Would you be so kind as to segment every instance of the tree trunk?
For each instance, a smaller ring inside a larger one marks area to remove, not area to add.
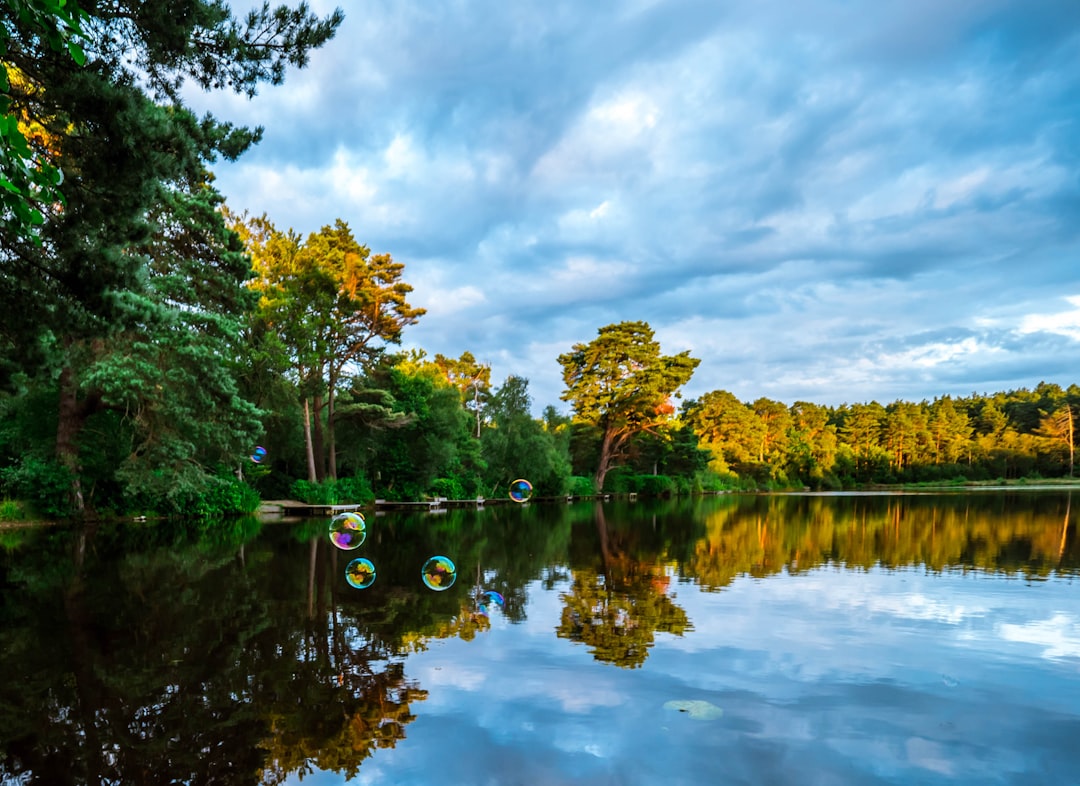
[[[317,479],[320,483],[326,478],[325,446],[322,419],[322,412],[325,407],[322,395],[312,397],[312,411],[313,427],[312,438],[315,467]]]
[[[89,416],[101,408],[101,393],[93,393],[81,402],[78,398],[78,383],[70,365],[65,365],[60,372],[58,418],[55,450],[58,463],[69,471],[71,478],[68,494],[71,509],[77,516],[85,513],[85,503],[81,487],[81,467],[78,455],[78,438]]]
[[[1068,438],[1070,459],[1069,464],[1069,478],[1073,477],[1074,473],[1074,454],[1075,450],[1074,439],[1074,424],[1071,405],[1067,404],[1066,409],[1068,420]]]
[[[617,445],[617,441],[615,435],[610,429],[606,429],[602,440],[601,449],[597,470],[594,477],[594,483],[596,494],[602,493],[603,485],[606,475],[613,466]]]
[[[317,482],[316,470],[312,440],[309,399],[305,397],[303,402],[304,408],[304,433],[309,482]]]
[[[336,481],[337,478],[336,454],[335,431],[335,413],[334,409],[335,395],[335,384],[332,382],[328,392],[326,438],[327,436],[328,466],[328,477]]]

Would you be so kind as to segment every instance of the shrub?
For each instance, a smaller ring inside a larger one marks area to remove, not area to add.
[[[327,479],[320,483],[299,479],[293,482],[290,489],[292,497],[302,502],[314,505],[357,504],[366,504],[372,502],[375,496],[367,480],[361,475],[336,479]]]
[[[210,478],[205,490],[194,494],[181,504],[181,512],[187,515],[210,518],[222,517],[255,512],[259,508],[260,498],[257,492],[244,482],[232,476]]]
[[[575,496],[591,496],[596,494],[595,487],[592,478],[581,476],[572,476],[570,480],[570,487],[569,494]]]
[[[50,518],[61,518],[69,516],[74,512],[71,503],[71,492],[72,476],[67,469],[54,460],[45,460],[31,456],[26,456],[16,465],[0,470],[0,489],[5,495],[26,501],[37,515]]]
[[[464,488],[457,477],[441,477],[435,479],[432,484],[430,490],[431,495],[435,497],[440,497],[448,499],[466,499]]]
[[[21,521],[29,518],[27,511],[24,508],[22,503],[16,500],[5,499],[0,501],[0,521]]]

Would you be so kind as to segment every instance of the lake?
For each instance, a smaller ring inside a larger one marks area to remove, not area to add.
[[[1080,782],[1080,554],[1073,502],[1065,491],[999,491],[938,494],[730,495],[670,501],[506,505],[440,514],[370,516],[363,531],[333,545],[327,519],[292,522],[150,522],[0,530],[0,784],[495,784],[1063,784]]]

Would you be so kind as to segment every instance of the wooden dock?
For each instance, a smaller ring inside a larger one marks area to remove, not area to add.
[[[353,504],[328,505],[324,504],[310,504],[292,500],[268,500],[261,503],[259,512],[263,515],[302,516],[332,516],[345,512],[362,511],[365,506],[359,503]]]
[[[309,504],[294,500],[266,500],[261,503],[259,512],[264,517],[308,517],[333,516],[345,512],[362,511],[373,507],[376,512],[391,511],[419,511],[440,512],[452,508],[483,508],[487,500],[481,497],[463,500],[451,500],[444,498],[437,498],[421,501],[391,501],[378,499],[368,505],[358,503],[350,504]]]
[[[444,513],[450,509],[480,509],[490,506],[519,504],[507,497],[487,498],[481,497],[454,500],[439,497],[428,500],[416,501],[398,501],[378,499],[369,504],[309,504],[294,500],[266,500],[261,503],[259,513],[265,519],[316,517],[324,516],[329,517],[345,512],[361,511],[374,509],[376,513],[391,511],[425,511],[435,513]],[[604,501],[613,499],[613,494],[599,494],[588,496],[533,497],[532,502],[559,502]],[[629,494],[629,500],[636,500],[637,494]]]

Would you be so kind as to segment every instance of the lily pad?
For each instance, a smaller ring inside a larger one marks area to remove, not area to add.
[[[672,700],[667,702],[663,705],[665,709],[687,713],[691,719],[700,720],[714,720],[723,716],[723,709],[707,701],[701,700]]]

